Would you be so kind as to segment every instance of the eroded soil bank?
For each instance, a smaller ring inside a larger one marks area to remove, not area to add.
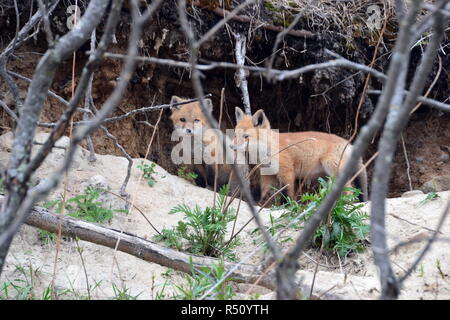
[[[335,133],[348,138],[368,120],[377,101],[377,95],[366,96],[361,106],[356,127],[356,115],[364,85],[365,75],[341,67],[310,72],[297,79],[274,83],[268,82],[265,77],[250,75],[248,79],[250,96],[253,111],[263,108],[273,126],[282,132],[312,130]],[[324,49],[333,51],[355,62],[369,64],[373,57],[379,33],[367,28],[364,6],[358,9],[346,4],[342,7],[323,4],[319,11],[309,10],[296,27],[311,32],[315,37],[286,36],[276,55],[274,67],[280,69],[294,69],[310,64],[323,62],[331,59]],[[409,189],[409,176],[414,190],[433,177],[450,172],[450,116],[423,106],[413,116],[403,135],[405,150],[399,141],[390,188],[390,196],[398,196]],[[172,95],[191,97],[195,96],[187,69],[140,63],[125,95],[115,113],[119,115],[140,107],[168,103]],[[272,54],[273,44],[277,33],[257,26],[232,20],[229,25],[203,44],[200,51],[200,61],[220,61],[235,62],[233,37],[230,31],[244,33],[247,37],[247,64],[264,66]],[[174,0],[167,0],[156,18],[146,26],[140,49],[140,55],[188,61],[188,46],[179,25]],[[133,157],[144,157],[153,131],[145,122],[155,124],[160,112],[151,112],[108,124],[108,129]],[[205,91],[213,94],[214,114],[218,119],[220,92],[225,87],[223,128],[231,128],[235,125],[234,106],[242,106],[240,90],[236,87],[234,70],[220,68],[204,72],[203,84]],[[264,6],[247,8],[241,14],[278,26],[288,24],[294,13],[305,4],[301,1],[264,1]],[[33,39],[17,50],[8,65],[8,69],[30,78],[47,45],[43,32],[39,32]],[[172,127],[169,117],[170,111],[162,112],[160,123],[148,157],[175,175],[178,167],[171,162],[170,155],[174,143],[169,140]],[[122,66],[122,60],[105,59],[94,78],[92,97],[99,108],[114,88]],[[436,75],[437,80],[429,96],[441,101],[448,98],[449,86],[448,69],[450,65],[450,56],[440,52],[443,72],[437,74],[439,67],[436,61],[426,87],[430,86]],[[374,67],[386,73],[396,35],[397,25],[395,16],[389,16],[389,22],[383,36]],[[209,8],[191,5],[188,9],[193,28],[197,35],[203,34],[221,18]],[[72,62],[70,58],[60,66],[51,89],[66,99],[71,96]],[[128,41],[130,16],[129,9],[126,5],[122,13],[122,20],[115,35],[116,41],[108,51],[116,53],[125,53]],[[2,41],[6,43],[15,35],[15,10],[6,0],[0,24]],[[100,154],[122,154],[100,129],[93,137],[96,152]],[[65,3],[57,9],[51,19],[52,31],[57,35],[67,32],[66,23],[67,16]],[[65,107],[53,98],[48,98],[41,121],[56,121]],[[88,42],[76,54],[75,81],[78,81],[89,47]],[[420,43],[412,49],[410,71],[415,70],[424,49]],[[13,126],[12,120],[1,110],[0,131],[5,132]],[[4,84],[0,82],[0,97],[14,109],[14,102]],[[369,159],[377,148],[378,134],[364,158]],[[29,83],[18,80],[21,96],[25,97]],[[372,78],[369,89],[381,89],[381,83]],[[101,36],[103,25],[98,28],[97,39]],[[29,9],[25,4],[21,9],[25,14]],[[444,53],[449,40],[442,45]],[[338,13],[341,19],[333,19]],[[389,6],[388,14],[393,14]]]
[[[83,241],[63,241],[59,253],[54,242],[45,243],[41,240],[37,229],[25,225],[14,239],[0,283],[21,279],[32,285],[34,295],[40,299],[51,283],[54,274],[55,258],[57,251],[55,283],[62,299],[87,297],[86,273],[91,289],[91,298],[102,299],[117,298],[117,288],[141,299],[153,299],[164,289],[167,299],[174,291],[173,284],[185,284],[185,275],[154,263],[149,263],[124,253]],[[335,298],[376,299],[379,295],[379,284],[372,256],[370,243],[365,252],[348,256],[339,260],[331,255],[320,256],[317,249],[309,248],[301,258],[299,275],[304,277],[303,286],[309,288],[318,260],[320,268],[315,281],[314,294],[323,299]],[[132,175],[127,189],[135,206],[139,208],[158,230],[176,225],[183,218],[182,214],[168,214],[175,205],[185,204],[191,207],[198,205],[203,208],[211,206],[214,198],[213,192],[197,187],[157,166],[154,186],[150,187],[142,177],[142,171],[136,167],[144,159],[134,159]],[[434,200],[425,201],[425,194],[420,194],[387,200],[387,218],[388,246],[392,249],[397,243],[417,239],[425,239],[432,235],[445,205],[450,197],[450,191],[438,193],[439,197]],[[450,271],[450,244],[444,241],[435,243],[424,259],[404,284],[400,299],[450,299],[449,275]],[[81,194],[87,185],[101,182],[117,193],[126,173],[127,161],[122,157],[107,155],[97,155],[98,160],[94,164],[88,161],[88,150],[82,149],[76,154],[72,172],[68,180],[68,198]],[[248,258],[244,263],[260,265],[266,260],[264,246],[258,246],[262,238],[254,232],[256,225],[252,221],[240,235],[240,243],[235,250],[238,261]],[[151,240],[156,233],[139,211],[132,209],[129,215],[119,212],[114,214],[112,221],[104,225]],[[391,259],[395,273],[399,276],[410,266],[424,246],[425,240],[409,244],[392,253]],[[262,287],[241,284],[234,286],[235,298],[246,299],[274,299],[274,292]],[[60,165],[63,158],[63,149],[56,149],[32,179],[37,182],[51,174],[56,166]],[[236,226],[236,231],[247,222],[251,215],[245,203],[234,201],[231,206],[235,209],[240,208]],[[3,164],[8,159],[12,141],[12,133],[0,136],[0,160]],[[115,209],[124,209],[124,202],[111,194],[103,194],[101,201]],[[281,210],[263,209],[260,214],[265,224],[270,227],[270,214],[275,218],[282,214]],[[450,220],[446,220],[439,236],[447,240],[450,233]],[[49,199],[57,199],[64,192],[62,184],[50,195]],[[64,136],[56,145],[67,146],[70,139]],[[47,134],[38,134],[37,141],[44,141]],[[297,234],[288,231],[285,236],[294,238]],[[82,249],[82,261],[78,248]],[[367,204],[363,209],[370,212]],[[286,242],[282,245],[288,246],[292,242]]]

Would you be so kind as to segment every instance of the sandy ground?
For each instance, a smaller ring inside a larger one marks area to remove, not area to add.
[[[166,282],[183,283],[183,275],[153,263],[149,263],[124,253],[83,241],[63,241],[56,260],[57,247],[54,243],[46,244],[39,240],[37,229],[24,225],[13,241],[4,271],[0,278],[0,284],[17,279],[32,281],[36,297],[41,298],[43,292],[51,283],[55,271],[55,285],[62,292],[61,298],[81,298],[87,295],[87,281],[91,288],[90,293],[92,299],[109,299],[117,295],[117,290],[126,290],[126,293],[139,299],[154,299]],[[156,166],[155,184],[152,188],[142,179],[140,170],[135,167],[142,162],[151,163],[142,159],[134,159],[132,174],[127,190],[134,205],[142,211],[157,229],[168,228],[174,225],[182,218],[181,214],[167,214],[176,204],[207,206],[212,204],[214,192],[194,186],[185,180],[167,173],[163,168]],[[376,299],[379,295],[379,285],[370,247],[363,253],[354,255],[339,262],[321,259],[313,293],[319,297],[326,292],[344,297],[356,299]],[[445,204],[450,197],[450,191],[440,193],[438,199],[422,203],[425,196],[421,193],[408,197],[396,198],[387,200],[387,224],[389,248],[397,243],[420,237],[429,237],[436,226]],[[413,274],[405,281],[400,299],[450,299],[450,243],[441,241],[435,243]],[[95,163],[88,163],[88,152],[82,148],[77,154],[68,179],[68,197],[80,194],[86,185],[98,183],[107,184],[111,191],[117,193],[126,173],[127,160],[123,157],[98,155]],[[130,214],[117,213],[108,226],[150,239],[156,233],[137,210],[131,210]],[[256,251],[245,263],[260,264],[264,256],[263,249],[256,250],[254,242],[260,238],[250,232],[257,226],[252,221],[241,235],[241,244],[236,250],[237,257],[241,259]],[[420,252],[426,242],[422,241],[404,247],[390,255],[396,273],[400,276],[411,264]],[[37,182],[52,174],[63,158],[65,150],[55,149],[33,178]],[[310,248],[300,262],[302,269],[298,274],[303,276],[305,284],[311,283],[315,266],[314,258],[319,258],[314,250]],[[11,146],[12,135],[8,133],[0,137],[0,162],[6,165]],[[104,194],[101,199],[116,209],[124,209],[124,201],[109,194]],[[241,203],[236,228],[245,224],[251,216],[245,204]],[[239,285],[235,287],[239,293],[236,298],[254,298],[254,294],[246,295],[249,285]],[[274,299],[274,293],[264,288],[257,288],[251,292],[258,292],[263,299]],[[450,219],[447,219],[439,237],[448,239],[450,235]],[[265,223],[269,223],[269,209],[263,209],[260,214]],[[55,199],[63,193],[62,184],[48,198]],[[63,137],[57,145],[68,146],[68,137]],[[46,134],[40,132],[35,140],[44,142]],[[171,295],[171,286],[166,286],[164,293]],[[280,215],[281,211],[271,211],[273,216]],[[82,260],[77,248],[82,248]],[[237,209],[238,200],[231,205]]]

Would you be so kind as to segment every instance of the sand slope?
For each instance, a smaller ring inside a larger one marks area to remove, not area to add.
[[[169,278],[165,275],[168,269],[114,250],[79,240],[89,284],[91,288],[91,297],[97,299],[107,299],[115,296],[113,286],[127,289],[127,293],[140,299],[153,299]],[[141,177],[141,171],[135,167],[146,159],[134,159],[132,174],[127,190],[135,206],[142,210],[157,229],[167,228],[174,225],[182,218],[181,214],[167,214],[175,204],[199,205],[203,207],[213,204],[213,192],[194,186],[185,180],[167,173],[163,168],[157,166],[156,184],[151,188]],[[358,299],[376,299],[379,294],[379,286],[370,248],[366,252],[348,258],[341,268],[328,266],[322,260],[316,279],[314,294],[319,296],[325,292],[344,297]],[[450,193],[449,191],[439,193],[440,198],[421,204],[424,194],[409,197],[388,199],[387,206],[388,241],[390,248],[400,241],[404,241],[417,237],[427,237],[435,227]],[[38,270],[33,280],[35,294],[39,298],[51,282],[57,249],[55,244],[43,244],[38,238],[37,229],[24,225],[13,242],[0,283],[23,277],[16,266]],[[449,275],[450,271],[450,243],[437,241],[410,278],[406,281],[401,295],[401,299],[450,299]],[[80,194],[87,184],[106,185],[117,194],[126,173],[127,160],[121,156],[97,155],[97,163],[88,163],[88,151],[81,149],[76,156],[68,181],[68,197]],[[70,290],[60,298],[80,298],[87,295],[85,273],[75,241],[63,241],[56,263],[56,287]],[[109,226],[150,239],[156,233],[137,210],[131,210],[131,214],[117,213]],[[421,242],[404,247],[391,255],[395,271],[400,275],[414,260],[425,243]],[[254,241],[260,238],[252,233],[256,226],[252,221],[241,235],[241,244],[237,250],[237,256],[241,259],[256,250]],[[53,173],[63,159],[64,149],[55,149],[33,178],[37,182]],[[5,165],[9,156],[13,134],[8,133],[0,137],[0,162]],[[302,256],[301,263],[303,270],[298,273],[304,277],[304,285],[311,283],[315,264]],[[111,194],[103,194],[102,201],[116,209],[123,209],[126,203]],[[241,203],[237,224],[237,228],[245,224],[251,216],[246,204]],[[263,250],[258,250],[245,263],[260,264],[264,256]],[[248,285],[239,285],[235,288],[240,292],[236,298],[247,298]],[[256,288],[263,298],[272,299],[275,294],[264,288]],[[450,219],[446,220],[441,237],[450,238]],[[183,274],[171,272],[170,281],[180,283],[183,279]],[[61,183],[49,198],[54,199],[62,193],[62,176]],[[269,222],[269,209],[263,209],[261,216],[265,222]],[[35,140],[43,142],[48,134],[39,133]],[[68,146],[68,137],[63,137],[57,145]],[[282,212],[272,210],[272,215],[277,216]],[[231,205],[237,209],[238,200]],[[165,293],[170,294],[171,288],[167,287]],[[311,248],[308,253],[315,254]]]

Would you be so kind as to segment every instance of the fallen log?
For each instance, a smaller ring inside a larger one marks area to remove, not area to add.
[[[219,263],[218,259],[210,257],[192,255],[162,246],[158,244],[129,233],[123,232],[94,223],[79,220],[66,216],[57,215],[42,207],[35,206],[32,210],[27,218],[25,224],[52,232],[57,233],[60,225],[62,235],[86,241],[111,248],[115,248],[118,240],[117,250],[127,253],[143,260],[186,273],[191,273],[191,260],[193,266],[197,268],[206,267],[211,267]],[[247,264],[227,262],[223,262],[226,272],[232,271],[229,276],[230,280],[240,283],[255,284],[272,290],[276,290],[276,281],[274,272],[264,272],[261,267]],[[299,289],[303,292],[309,292],[310,284],[305,282],[301,276],[296,279]],[[349,298],[327,292],[321,296],[325,299],[345,299]],[[0,202],[4,199],[0,195]]]
[[[119,241],[117,250],[127,253],[146,261],[154,263],[186,273],[191,273],[190,259],[192,259],[192,265],[197,268],[204,267],[211,267],[219,263],[218,259],[210,257],[192,255],[162,246],[158,244],[129,233],[123,232],[94,223],[89,222],[55,214],[42,207],[34,207],[31,212],[26,221],[28,225],[52,232],[57,233],[61,222],[61,235],[79,239],[111,248],[115,248],[117,241]],[[227,271],[236,268],[236,269],[230,276],[234,281],[242,283],[255,283],[263,274],[260,268],[252,265],[232,263],[224,261],[224,267]],[[258,284],[275,291],[275,279],[271,273],[262,277],[259,281]]]

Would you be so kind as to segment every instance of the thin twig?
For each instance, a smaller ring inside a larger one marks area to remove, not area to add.
[[[69,102],[52,91],[48,89],[47,93],[51,96],[53,97],[66,106],[69,106]],[[25,81],[29,83],[33,82],[31,81],[33,80],[17,73],[8,70],[8,74],[9,74],[17,78]]]
[[[250,5],[256,2],[258,0],[247,0],[245,1],[240,4],[231,12],[225,11],[227,10],[220,11],[221,15],[220,13],[219,15],[224,18],[222,19],[213,27],[196,42],[195,46],[200,46],[205,42],[211,39],[211,37],[221,29],[229,20],[234,19],[236,18],[238,13],[245,8]]]
[[[92,101],[93,108],[94,107],[92,95],[92,86],[94,74],[93,73],[90,77],[88,84],[88,88],[87,88],[85,96],[84,107],[85,113],[83,113],[83,120],[88,120],[89,118],[90,109],[91,101]],[[96,158],[95,151],[91,135],[89,135],[86,140],[89,152],[89,161],[91,162],[95,162]],[[96,30],[94,29],[91,35],[91,39],[90,44],[91,51],[95,51],[96,34]]]
[[[0,101],[0,105],[11,117],[14,121],[18,122],[19,119],[18,118],[17,114],[8,107],[6,103],[1,100]]]
[[[416,14],[411,10],[403,21],[394,52],[392,62],[389,68],[388,75],[382,95],[379,100],[374,113],[368,123],[361,129],[360,133],[355,142],[350,156],[346,164],[340,174],[337,178],[330,191],[314,215],[309,220],[299,237],[296,239],[295,244],[289,251],[277,269],[277,273],[281,276],[278,278],[283,280],[283,285],[278,288],[277,295],[278,299],[291,299],[296,298],[296,287],[293,286],[292,281],[298,268],[296,262],[298,258],[313,234],[324,218],[326,218],[347,181],[353,174],[359,158],[366,149],[374,132],[376,132],[382,125],[389,108],[394,93],[394,89],[404,62],[404,56],[407,51],[407,47],[409,40],[409,25],[413,23]],[[371,73],[377,75],[377,72]]]
[[[313,291],[316,277],[318,270],[319,264],[319,260],[321,258],[323,250],[324,244],[324,239],[323,237],[319,253],[319,258],[316,263],[315,269],[314,272],[313,277],[309,294],[310,299],[311,298],[313,294]],[[339,258],[339,253],[338,256]]]
[[[82,249],[79,245],[78,239],[76,237],[75,240],[77,248],[77,251],[79,254],[82,264],[85,276],[87,290],[88,296],[88,300],[91,300],[90,288],[87,271],[86,267],[82,253]]]
[[[131,175],[131,171],[133,163],[133,161],[131,157],[126,151],[123,146],[119,143],[117,138],[109,132],[107,128],[105,126],[101,125],[100,127],[104,132],[107,137],[112,140],[114,144],[123,154],[127,160],[128,161],[127,172],[126,176],[120,188],[120,195],[124,197],[125,197],[129,196],[125,190]]]
[[[213,207],[217,206],[216,205],[216,201],[218,177],[219,165],[216,160],[216,162],[214,165],[215,168],[214,173],[214,190],[213,203]],[[223,111],[224,99],[224,94],[225,88],[222,88],[221,93],[220,103],[219,116],[219,125],[218,123],[219,128],[221,127]],[[230,184],[228,184],[228,188],[230,188]]]
[[[104,124],[125,119],[140,113],[142,113],[167,109],[178,106],[191,103],[200,100],[197,98],[194,99],[190,99],[182,102],[170,104],[164,104],[156,106],[150,106],[137,109],[131,111],[119,116],[107,118],[101,123]],[[39,123],[39,126],[51,128],[55,127],[57,125],[54,123]],[[89,124],[90,120],[86,121],[82,121],[74,122],[74,126],[77,126],[85,124]],[[204,98],[212,96],[210,94],[206,94]]]
[[[181,0],[178,0],[178,12],[182,28],[188,39],[191,51],[190,54],[190,62],[192,66],[192,81],[196,95],[200,98],[199,102],[203,113],[206,117],[209,124],[213,129],[218,129],[218,125],[216,121],[208,111],[203,97],[204,95],[203,89],[201,85],[199,71],[196,67],[197,62],[198,46],[195,45],[196,41],[193,33],[189,26],[185,10],[185,2]],[[281,257],[279,248],[268,233],[263,224],[254,207],[254,201],[249,189],[245,184],[239,169],[233,165],[232,168],[238,182],[241,187],[250,210],[255,219],[255,221],[263,234],[272,253],[277,260],[280,256]],[[223,147],[226,149],[228,137],[223,135],[220,130],[216,130],[219,135],[219,141],[221,141]],[[230,156],[226,152],[227,157]]]
[[[408,178],[409,186],[410,191],[414,190],[413,189],[411,177],[410,172],[410,165],[406,148],[404,138],[402,132],[401,135],[401,139],[402,147],[405,159],[406,165],[406,173]]]
[[[308,66],[292,70],[279,70],[273,69],[271,72],[275,80],[280,81],[298,77],[302,74],[309,72],[313,72],[319,69],[338,67],[346,68],[356,70],[370,74],[383,82],[387,80],[387,75],[365,65],[350,61],[344,58],[339,56],[339,58],[331,61],[309,65]],[[213,62],[207,61],[208,64],[198,65],[198,70],[205,71],[212,70],[216,68],[227,68],[236,70],[241,68],[257,74],[266,74],[267,70],[266,68],[250,66],[246,65],[242,66],[233,63],[223,62]],[[138,60],[138,61],[153,64],[157,64],[190,69],[193,66],[188,62],[177,61],[169,59],[163,59],[152,57],[145,57],[139,56],[134,58]],[[450,105],[420,96],[418,100],[427,105],[445,111],[450,112]],[[104,58],[125,59],[127,55],[112,53],[104,53]],[[372,94],[381,94],[381,91],[373,90],[367,90],[367,93]],[[327,53],[331,54],[331,51],[325,50]]]
[[[417,226],[426,230],[433,232],[437,232],[442,234],[443,233],[437,230],[426,227],[415,223],[401,217],[395,214],[390,213],[391,216],[397,219],[405,222],[412,225]]]
[[[400,285],[404,282],[415,269],[419,263],[431,247],[432,243],[437,239],[438,234],[444,223],[448,213],[450,212],[450,200],[449,200],[443,212],[442,213],[437,226],[435,229],[435,231],[432,236],[427,242],[426,246],[423,249],[419,255],[410,267],[402,276],[398,281]]]
[[[404,92],[409,59],[409,50],[405,50],[405,58],[399,63],[403,65],[393,87],[394,93],[389,111],[379,143],[379,155],[376,159],[372,181],[371,210],[371,236],[375,263],[380,271],[379,276],[382,290],[381,297],[385,299],[397,299],[399,292],[399,285],[391,266],[387,248],[385,225],[385,213],[386,199],[394,154],[398,140],[402,131],[406,127],[410,114],[414,107],[418,97],[424,88],[428,76],[432,68],[438,48],[444,34],[444,24],[441,14],[436,14],[434,21],[435,32],[428,45],[414,76],[409,93],[405,96]],[[417,15],[420,5],[420,0],[412,1],[412,5],[407,15]],[[407,36],[402,39],[404,44],[410,42],[412,35],[408,28]],[[443,6],[447,1],[441,0],[437,4]]]
[[[45,34],[46,34],[46,39],[49,47],[53,47],[54,42],[53,40],[53,36],[50,25],[49,17],[47,13],[47,8],[45,3],[45,6],[42,0],[37,0],[38,4],[43,17]]]
[[[278,32],[282,32],[285,28],[280,26],[276,26],[262,21],[257,19],[251,18],[247,16],[243,15],[235,15],[232,19],[238,22],[249,24],[255,24],[259,27],[268,30]],[[306,38],[313,39],[318,36],[307,30],[290,30],[286,33],[290,35],[301,38]],[[216,14],[222,17],[226,16],[230,14],[230,12],[226,10],[219,7],[215,7],[212,11]]]
[[[162,235],[159,230],[155,227],[143,212],[142,210],[129,200],[126,198],[122,196],[108,190],[102,190],[117,197],[126,202],[136,209],[144,218],[147,221],[154,231],[160,235]]]
[[[9,224],[0,235],[0,244],[9,246],[12,236],[25,220],[27,215],[35,202],[44,197],[56,186],[60,179],[61,175],[71,164],[75,153],[79,144],[87,135],[91,134],[116,107],[123,95],[136,65],[134,58],[138,53],[137,43],[141,36],[144,23],[153,15],[162,2],[161,0],[155,0],[143,16],[135,20],[137,21],[133,26],[129,41],[128,54],[130,58],[126,61],[115,89],[111,95],[105,102],[99,112],[87,125],[81,126],[76,130],[73,136],[70,147],[61,167],[39,185],[28,192],[25,197],[21,194],[23,201],[18,202],[14,201],[12,203],[8,197],[2,202],[2,216],[6,210],[7,216],[13,216]],[[91,34],[92,28],[95,24],[83,25],[83,22],[91,21],[93,17],[97,23],[101,20],[96,16],[94,18],[94,14],[102,14],[106,8],[107,4],[102,1],[96,0],[91,0],[85,13],[78,25],[74,30],[83,31],[83,37],[78,39],[69,44],[64,42],[65,50],[72,52],[75,46],[80,43]],[[18,146],[14,145],[13,148],[12,159],[16,156]],[[21,128],[24,135],[33,127],[32,125],[25,130]],[[26,117],[27,125],[30,120],[37,122],[31,117]],[[14,168],[18,161],[16,160],[9,164]],[[3,257],[0,255],[0,270],[3,263]],[[46,92],[45,86],[40,89]],[[23,150],[23,145],[20,145],[20,150]],[[11,215],[12,209],[15,214]],[[29,136],[33,138],[33,133]],[[103,7],[99,8],[100,3]],[[11,194],[7,195],[11,198]]]
[[[272,80],[272,70],[276,55],[276,51],[278,48],[279,44],[290,31],[297,25],[300,20],[309,9],[311,2],[307,2],[300,12],[298,12],[293,20],[288,27],[283,29],[282,31],[278,33],[276,38],[272,49],[272,53],[269,60],[267,64],[267,74],[266,76],[268,80]],[[313,2],[317,2],[316,0]]]

